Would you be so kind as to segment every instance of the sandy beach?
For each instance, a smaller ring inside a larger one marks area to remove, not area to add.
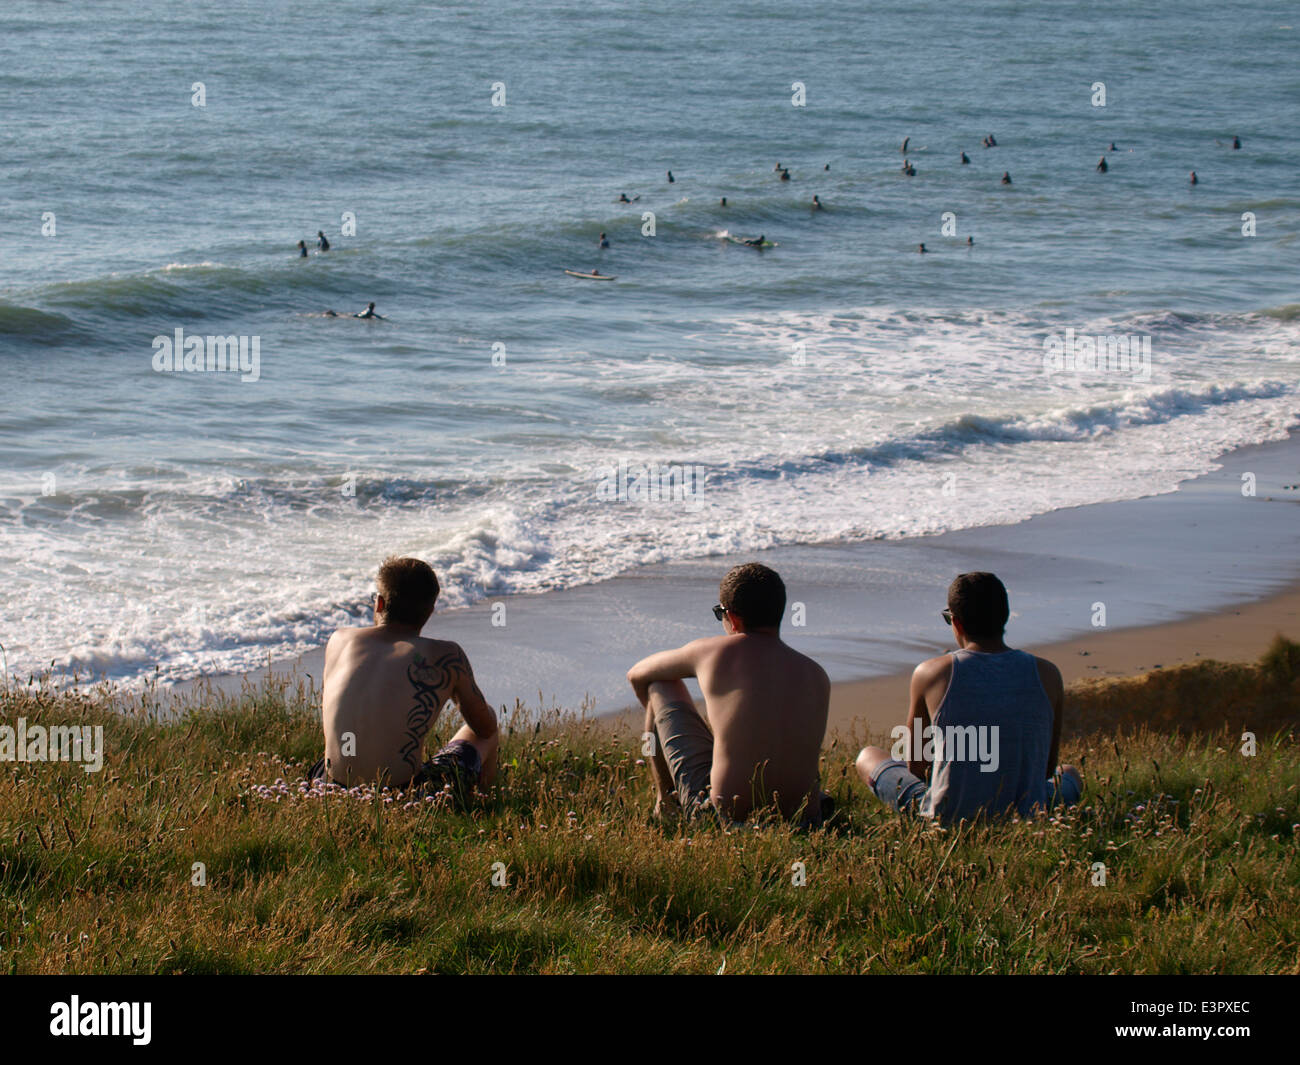
[[[1115,631],[1104,631],[1066,641],[1030,645],[1025,648],[1052,661],[1059,667],[1067,686],[1090,679],[1124,677],[1210,659],[1243,663],[1257,660],[1278,632],[1293,640],[1300,636],[1300,584],[1268,598],[1188,619]],[[858,734],[886,732],[906,719],[910,670],[890,675],[833,685],[828,737],[857,728]]]

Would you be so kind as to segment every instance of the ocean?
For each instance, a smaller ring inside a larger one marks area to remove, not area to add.
[[[1170,492],[1234,448],[1280,439],[1300,421],[1300,11],[1285,3],[933,3],[562,4],[10,2],[0,9],[0,567],[7,576],[0,636],[9,670],[104,676],[129,684],[243,670],[320,645],[333,629],[367,617],[374,568],[387,553],[419,554],[437,568],[444,609],[593,585],[642,566],[811,544],[846,544],[1013,523],[1063,508]],[[224,372],[169,361],[179,331],[222,358],[243,349]],[[616,280],[595,282],[565,275],[595,268]],[[775,245],[761,250],[733,242],[762,234]],[[351,318],[372,300],[382,320]]]

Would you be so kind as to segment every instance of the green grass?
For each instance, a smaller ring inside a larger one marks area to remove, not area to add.
[[[62,695],[35,684],[0,693],[4,722],[104,724],[107,758],[98,775],[69,764],[0,764],[0,972],[622,972],[1295,973],[1300,971],[1300,754],[1294,729],[1300,700],[1300,646],[1280,640],[1257,666],[1200,665],[1071,689],[1063,759],[1083,766],[1087,788],[1081,807],[1049,820],[947,830],[901,821],[870,799],[853,774],[852,759],[865,736],[838,736],[825,752],[823,779],[840,808],[831,828],[804,836],[778,824],[726,834],[715,828],[663,829],[649,820],[650,786],[633,732],[553,712],[534,725],[518,709],[506,725],[500,786],[468,813],[343,797],[303,800],[294,786],[321,747],[316,699],[301,687],[285,686],[228,699],[196,697],[180,719],[163,715],[149,695],[122,713],[103,691]],[[290,795],[273,802],[256,789],[288,779]],[[1240,753],[1244,729],[1257,732],[1257,754]],[[191,884],[196,861],[206,866],[206,887]],[[503,863],[507,884],[493,886],[493,863]],[[1093,885],[1097,862],[1105,863],[1106,886]],[[806,870],[806,885],[793,884],[796,861]]]

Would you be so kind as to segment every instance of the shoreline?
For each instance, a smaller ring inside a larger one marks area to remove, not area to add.
[[[948,649],[949,632],[938,617],[948,583],[957,572],[988,568],[1008,585],[1012,607],[1007,642],[1056,657],[1064,674],[1084,644],[1135,641],[1134,633],[1239,614],[1244,607],[1281,600],[1300,583],[1300,434],[1294,431],[1282,440],[1231,451],[1216,460],[1217,470],[1186,480],[1172,493],[1052,511],[1013,525],[972,527],[914,539],[780,547],[744,556],[719,556],[646,566],[601,583],[534,595],[502,597],[432,617],[424,632],[464,645],[488,700],[501,707],[507,694],[540,711],[559,706],[598,716],[621,716],[633,703],[623,673],[643,655],[719,631],[710,611],[722,573],[737,563],[758,559],[778,570],[787,584],[791,612],[799,604],[805,625],[783,625],[786,642],[822,662],[836,688],[831,721],[846,724],[846,699],[867,703],[870,727],[894,725],[905,709],[906,677],[919,661]],[[295,658],[281,659],[249,673],[204,677],[178,683],[169,690],[180,696],[206,685],[226,693],[287,675],[319,679],[323,666],[323,646]],[[1169,665],[1175,657],[1157,641],[1142,660]],[[1213,627],[1190,652],[1213,658]],[[1098,602],[1105,604],[1107,627],[1101,634],[1091,624]],[[1240,486],[1245,475],[1255,478],[1256,495],[1244,497]],[[1252,658],[1263,652],[1268,640],[1240,653]]]

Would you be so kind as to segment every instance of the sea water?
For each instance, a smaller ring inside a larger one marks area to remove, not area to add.
[[[1281,437],[1300,420],[1300,31],[1300,13],[1288,3],[891,4],[811,3],[430,4],[413,0],[191,4],[7,2],[0,10],[0,559],[5,581],[0,637],[11,671],[74,670],[128,680],[239,670],[319,644],[334,627],[366,617],[375,564],[392,551],[426,557],[442,577],[445,607],[591,584],[645,564],[790,545],[894,538],[1019,520],[1059,508],[1170,491],[1231,448]],[[762,235],[776,245],[761,251],[729,241]],[[585,281],[563,273],[595,269],[617,280]],[[373,300],[382,321],[351,318]]]

